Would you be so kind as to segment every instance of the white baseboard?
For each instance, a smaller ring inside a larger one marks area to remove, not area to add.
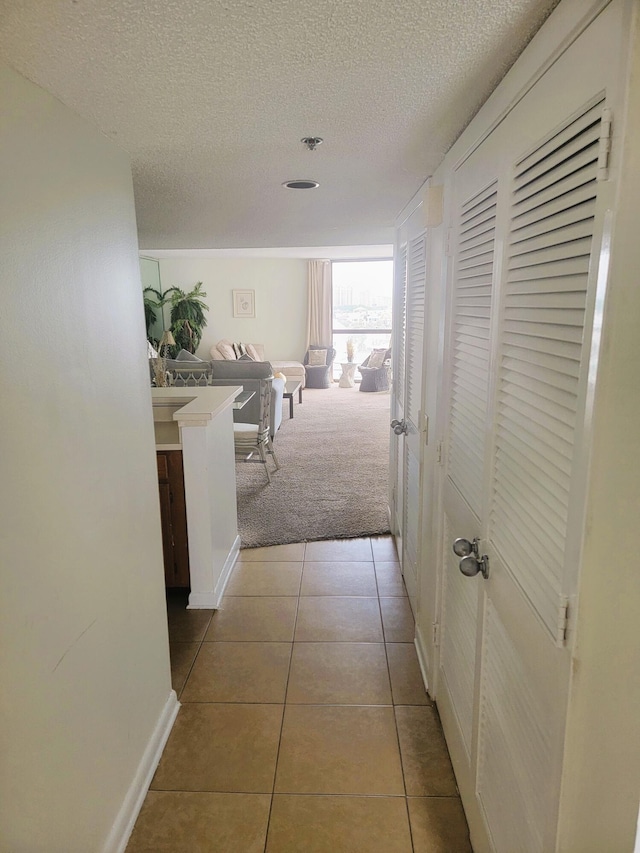
[[[162,711],[146,747],[131,784],[107,839],[102,849],[103,853],[124,853],[136,820],[144,800],[180,707],[176,693],[172,690]]]
[[[219,609],[225,589],[233,569],[238,558],[241,541],[239,536],[237,536],[230,550],[213,593],[190,593],[187,609]]]
[[[417,624],[414,642],[424,685],[427,692],[429,691],[427,656],[424,638]]]

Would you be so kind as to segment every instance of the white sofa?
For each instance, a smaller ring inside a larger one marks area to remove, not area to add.
[[[281,373],[289,380],[295,379],[301,382],[303,388],[305,385],[305,370],[304,366],[301,362],[291,361],[279,361],[270,359],[265,357],[264,348],[264,344],[246,344],[245,346],[254,349],[259,361],[269,361],[272,367],[274,374]],[[210,352],[212,360],[237,360],[237,355],[232,342],[224,339],[211,347]]]

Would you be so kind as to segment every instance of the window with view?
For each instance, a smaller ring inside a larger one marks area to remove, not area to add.
[[[352,339],[354,350],[353,362],[360,365],[374,348],[387,348],[391,346],[393,278],[393,260],[369,260],[365,261],[332,261],[333,327],[333,345],[336,351],[334,373],[336,377],[340,374],[340,364],[347,361],[347,340]]]

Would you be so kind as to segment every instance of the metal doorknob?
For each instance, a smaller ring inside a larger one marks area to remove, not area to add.
[[[474,577],[479,573],[481,573],[485,580],[489,578],[489,559],[487,555],[483,555],[480,559],[473,555],[469,555],[464,557],[460,560],[459,567],[462,574],[468,577]]]
[[[478,554],[478,539],[474,537],[473,541],[463,538],[457,538],[453,543],[453,550],[456,555],[463,558],[473,554],[476,558]]]
[[[396,435],[407,434],[408,430],[406,422],[404,419],[402,420],[393,419],[390,425]]]

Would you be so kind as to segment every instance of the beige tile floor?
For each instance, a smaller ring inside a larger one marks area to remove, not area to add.
[[[424,690],[413,641],[414,623],[391,537],[277,546],[241,552],[220,611],[185,611],[185,597],[171,594],[168,605],[173,684],[182,706],[126,850],[132,853],[471,853],[467,827],[437,713]]]

